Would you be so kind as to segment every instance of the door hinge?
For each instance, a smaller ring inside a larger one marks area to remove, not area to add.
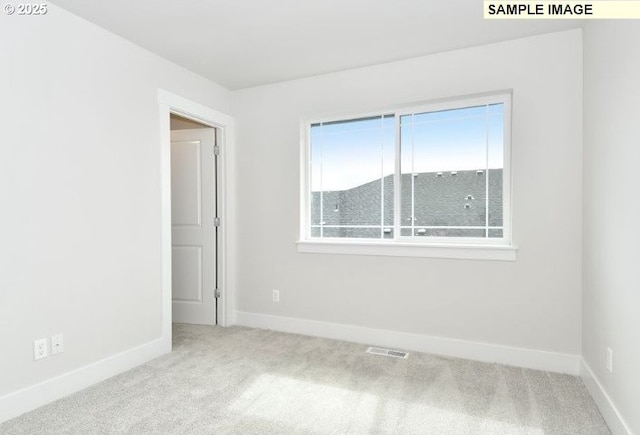
[[[220,298],[221,296],[221,290],[218,288],[216,288],[215,291],[215,298]]]
[[[221,225],[221,219],[219,217],[215,217],[217,218],[214,218],[214,226],[216,227],[220,227]]]
[[[220,147],[219,145],[215,145],[214,148],[214,155],[219,155],[220,153]]]

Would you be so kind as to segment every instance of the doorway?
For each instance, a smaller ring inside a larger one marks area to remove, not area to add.
[[[185,119],[214,129],[218,153],[216,181],[217,193],[217,215],[221,222],[217,229],[217,287],[219,296],[216,300],[216,325],[227,326],[234,324],[235,314],[235,245],[232,239],[235,232],[235,205],[233,200],[235,192],[235,179],[233,171],[235,158],[235,121],[232,116],[159,88],[158,93],[159,135],[160,139],[159,156],[160,165],[161,221],[160,248],[161,252],[162,334],[160,339],[164,350],[170,352],[172,347],[173,294],[172,289],[172,250],[171,145],[170,114],[177,115]]]
[[[218,272],[218,220],[217,160],[217,129],[172,113],[170,117],[171,143],[171,196],[172,282],[172,322],[211,325],[217,324]]]

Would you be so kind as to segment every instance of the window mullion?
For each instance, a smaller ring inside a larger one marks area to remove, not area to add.
[[[380,238],[384,240],[384,221],[385,209],[384,204],[385,200],[384,189],[385,188],[384,181],[384,131],[384,114],[380,118],[380,177],[381,201],[381,213],[380,220],[381,224],[380,231]]]
[[[411,173],[410,177],[411,181],[411,222],[411,238],[415,237],[415,224],[416,220],[415,215],[415,133],[414,118],[414,114],[411,114],[411,166]]]
[[[489,141],[490,128],[489,125],[489,105],[485,105],[485,136],[486,160],[485,169],[486,173],[485,182],[485,238],[489,238],[489,146],[490,148]]]
[[[320,166],[319,170],[320,184],[320,222],[319,220],[320,228],[320,238],[324,238],[324,230],[323,226],[324,218],[324,209],[323,211],[324,203],[324,197],[323,174],[323,169],[324,147],[324,129],[321,123],[320,130],[320,135],[322,139],[320,143]]]
[[[395,127],[395,155],[394,188],[394,239],[399,239],[401,235],[401,190],[401,177],[400,173],[401,169],[401,143],[400,116],[394,113]]]

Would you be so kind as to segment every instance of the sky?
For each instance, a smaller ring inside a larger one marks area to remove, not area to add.
[[[400,116],[401,173],[413,173],[495,168],[503,168],[503,104],[492,105]],[[314,124],[311,129],[311,191],[325,191],[349,189],[394,173],[395,153],[396,118],[390,115],[334,123]]]

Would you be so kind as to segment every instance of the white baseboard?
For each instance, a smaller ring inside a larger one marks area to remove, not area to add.
[[[632,431],[603,387],[599,380],[584,359],[581,358],[580,365],[580,375],[587,389],[598,407],[609,427],[613,435],[631,435]]]
[[[84,366],[72,371],[0,397],[0,423],[20,415],[121,373],[147,362],[171,351],[171,343],[170,338],[160,338],[148,343],[115,355],[110,356],[94,363]]]
[[[580,356],[576,355],[460,340],[358,326],[300,319],[247,312],[235,311],[236,324],[251,327],[349,341],[353,342],[435,354],[547,371],[575,375],[579,375]]]

